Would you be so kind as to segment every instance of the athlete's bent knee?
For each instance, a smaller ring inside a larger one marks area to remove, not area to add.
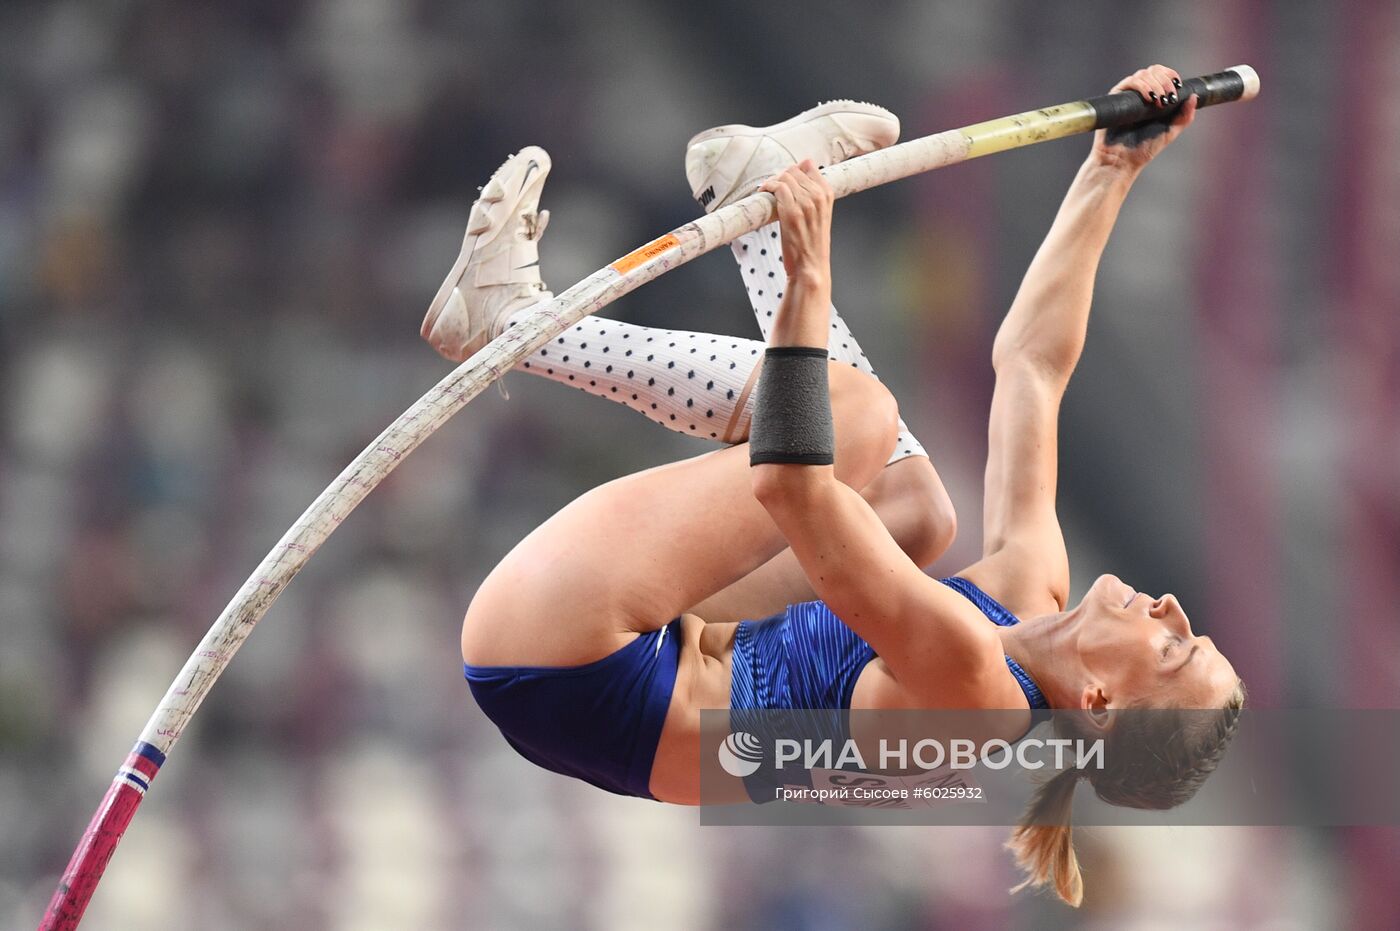
[[[867,455],[876,459],[876,465],[883,464],[892,452],[897,438],[899,417],[897,401],[885,386],[872,377],[840,363],[832,363],[829,372],[831,402],[837,437],[838,449],[859,456],[863,462]]]
[[[918,456],[905,458],[887,467],[875,484],[873,505],[881,515],[894,538],[916,564],[926,566],[934,562],[951,546],[957,531],[957,516],[951,498],[928,458]]]

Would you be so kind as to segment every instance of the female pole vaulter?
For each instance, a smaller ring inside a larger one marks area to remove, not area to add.
[[[1068,822],[1073,790],[1082,777],[1110,804],[1168,809],[1190,798],[1217,764],[1235,731],[1245,689],[1228,660],[1192,627],[1175,596],[1146,596],[1113,575],[1101,575],[1078,604],[1069,606],[1069,561],[1055,509],[1058,408],[1084,344],[1096,268],[1132,181],[1192,123],[1195,98],[1146,125],[1098,134],[996,337],[981,559],[947,580],[921,572],[952,540],[953,512],[935,472],[831,304],[830,233],[833,195],[816,167],[891,144],[899,129],[892,114],[869,105],[835,101],[771,128],[719,127],[693,139],[686,164],[696,199],[711,210],[762,187],[777,199],[778,221],[733,246],[767,344],[713,334],[658,330],[589,317],[520,365],[526,370],[619,401],[676,430],[731,444],[722,449],[615,480],[582,495],[517,544],[482,584],[466,613],[461,642],[467,680],[479,705],[527,760],[617,793],[683,804],[699,802],[701,708],[1001,709],[1073,709],[1084,735],[1106,739],[1105,768],[1064,771],[1040,788],[1009,843],[1032,885],[1050,885],[1070,905],[1083,895]],[[545,296],[536,247],[549,215],[537,208],[549,157],[531,146],[505,162],[472,208],[464,249],[424,320],[423,335],[445,356],[463,360]],[[1178,73],[1156,64],[1118,82],[1165,110],[1177,104]],[[1214,709],[1218,714],[1116,716],[1126,708]]]

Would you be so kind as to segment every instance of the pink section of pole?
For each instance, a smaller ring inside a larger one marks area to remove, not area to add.
[[[87,828],[64,873],[39,927],[40,931],[66,931],[76,928],[116,848],[145,795],[119,775],[109,788]]]

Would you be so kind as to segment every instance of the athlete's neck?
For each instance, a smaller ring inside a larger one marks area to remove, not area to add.
[[[1084,675],[1073,636],[1075,624],[1074,612],[1070,611],[1024,620],[1019,624],[998,629],[1004,653],[1022,667],[1041,690],[1051,708],[1075,708],[1079,706]]]

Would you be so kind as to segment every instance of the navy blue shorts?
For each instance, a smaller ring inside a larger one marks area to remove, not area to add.
[[[464,665],[465,675],[476,702],[521,756],[546,769],[576,778],[616,794],[652,798],[648,781],[674,686],[680,655],[680,619],[658,630],[639,635],[635,640],[601,660],[574,667],[517,667]]]

